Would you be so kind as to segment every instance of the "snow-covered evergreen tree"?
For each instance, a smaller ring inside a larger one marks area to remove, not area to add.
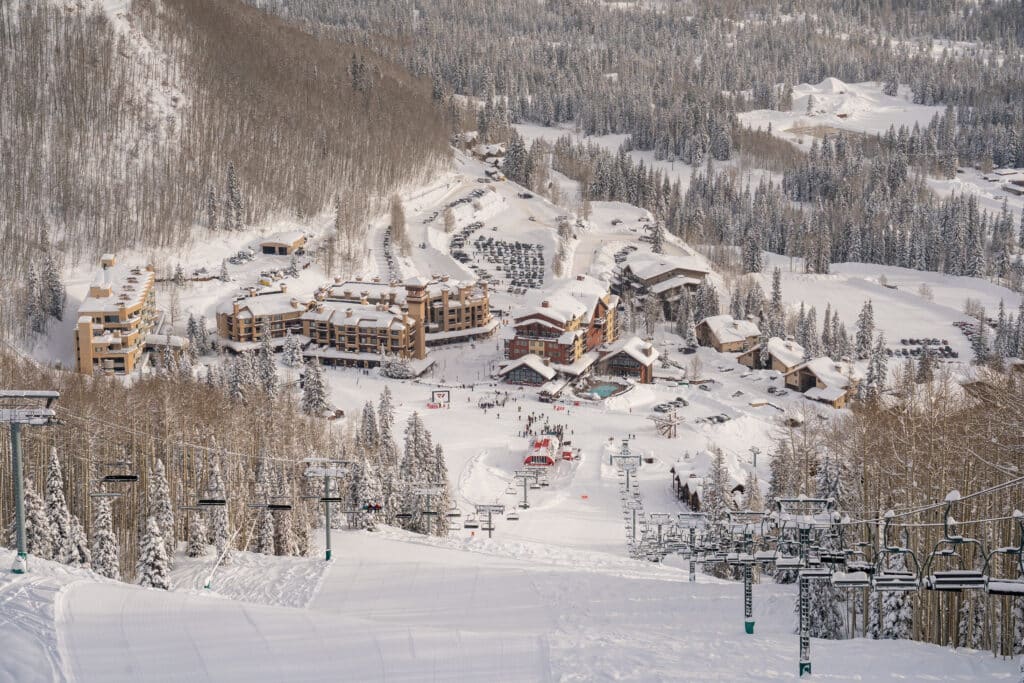
[[[856,357],[860,359],[865,359],[870,356],[872,349],[872,345],[874,338],[874,324],[873,309],[871,300],[869,299],[864,303],[858,318],[855,339],[855,349]]]
[[[231,538],[228,512],[225,506],[212,507],[210,513],[210,527],[216,552],[218,557],[223,556],[222,564],[229,564],[231,559],[229,546]],[[208,473],[207,494],[211,499],[226,499],[226,491],[219,463],[219,459],[215,456],[211,456]]]
[[[52,559],[64,563],[72,563],[77,556],[71,517],[64,494],[61,467],[57,454],[56,448],[51,448],[45,490],[45,497],[46,513],[51,529],[52,551]]]
[[[264,393],[272,398],[277,395],[278,385],[277,370],[272,347],[269,326],[265,325],[261,335],[260,346],[256,360],[257,366],[256,371],[258,384]]]
[[[151,516],[147,519],[145,531],[140,540],[138,559],[136,569],[136,581],[141,586],[169,590],[171,586],[170,581],[170,567],[168,554],[164,545],[163,534],[154,518]]]
[[[63,283],[60,269],[58,265],[52,247],[48,246],[44,258],[43,266],[41,272],[41,295],[42,307],[46,314],[61,321],[63,316],[66,298],[66,289]]]
[[[777,267],[773,269],[771,294],[766,321],[768,336],[783,338],[785,337],[785,314],[783,304],[781,286],[781,269]]]
[[[656,254],[663,254],[665,242],[664,227],[661,221],[655,221],[650,227],[650,235],[651,251]]]
[[[165,549],[167,552],[169,564],[173,566],[173,557],[176,546],[174,529],[174,513],[165,468],[161,459],[157,459],[149,480],[149,516],[155,520],[163,535]]]
[[[118,539],[114,531],[113,526],[110,498],[101,497],[96,500],[94,512],[92,532],[92,568],[99,575],[116,580],[120,580],[119,554],[120,550]]]
[[[275,528],[274,517],[270,510],[264,507],[259,510],[256,526],[256,533],[253,548],[254,552],[269,555],[275,554]]]
[[[299,367],[303,364],[302,346],[298,337],[289,331],[286,336],[283,344],[282,361],[285,366],[293,368]]]
[[[304,375],[302,387],[303,391],[301,406],[304,413],[315,416],[322,416],[328,407],[327,389],[323,369],[317,358],[311,358],[306,364],[306,371]]]
[[[202,514],[198,512],[190,512],[188,520],[188,538],[187,555],[191,558],[204,557],[207,553],[208,532]]]
[[[24,479],[25,541],[26,551],[29,555],[43,559],[54,559],[54,541],[45,503],[35,490],[33,482],[29,476],[25,474]],[[16,548],[16,528],[12,517],[8,533],[9,548]]]

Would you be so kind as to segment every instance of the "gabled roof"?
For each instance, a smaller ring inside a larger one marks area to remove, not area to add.
[[[536,315],[544,316],[563,325],[576,318],[581,318],[584,322],[588,321],[599,300],[609,295],[609,289],[606,283],[590,276],[580,276],[564,283],[556,290],[546,294],[541,292],[535,293],[524,314],[515,320],[518,322]]]
[[[699,324],[706,324],[719,343],[723,343],[744,341],[752,337],[760,336],[760,330],[755,323],[745,320],[735,320],[728,313],[703,319]]]
[[[513,370],[520,367],[526,367],[535,372],[544,379],[549,381],[555,377],[556,371],[535,354],[527,354],[519,358],[511,361],[502,367],[497,374],[503,377]]]
[[[612,343],[603,345],[601,349],[601,359],[608,358],[623,353],[627,354],[646,367],[652,365],[659,356],[659,352],[652,344],[643,340],[637,336],[632,336]]]
[[[691,256],[656,254],[648,252],[635,252],[627,256],[622,269],[628,268],[635,277],[646,280],[677,270],[682,270],[701,273],[707,273],[711,271],[699,257]]]
[[[791,368],[801,364],[804,358],[804,348],[797,342],[776,337],[773,337],[768,340],[768,353],[786,367]],[[744,355],[757,354],[761,352],[761,344],[758,344],[747,351]]]
[[[790,374],[802,370],[806,370],[814,374],[820,382],[830,389],[846,390],[850,385],[850,380],[858,381],[863,377],[852,364],[842,361],[838,362],[826,357],[818,357],[810,360],[791,370]]]

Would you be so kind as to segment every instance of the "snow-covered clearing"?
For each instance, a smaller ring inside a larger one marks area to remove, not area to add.
[[[793,587],[763,583],[754,588],[756,635],[743,634],[742,593],[739,584],[704,580],[688,584],[685,570],[625,560],[602,567],[586,554],[565,554],[566,563],[530,556],[522,546],[476,540],[483,552],[468,552],[447,542],[411,541],[398,531],[382,533],[343,533],[319,594],[308,608],[289,608],[228,599],[194,590],[164,592],[108,582],[83,580],[48,562],[35,562],[32,574],[10,579],[0,591],[5,617],[31,606],[38,618],[18,620],[0,631],[3,680],[150,681],[334,681],[338,680],[439,681],[718,681],[795,679],[797,641],[792,632]],[[988,654],[897,641],[813,641],[814,673],[829,680],[1011,680],[1016,663],[992,659]],[[33,591],[40,581],[52,584],[58,591]],[[0,550],[0,563],[10,563],[11,553]],[[281,558],[261,558],[269,566]]]

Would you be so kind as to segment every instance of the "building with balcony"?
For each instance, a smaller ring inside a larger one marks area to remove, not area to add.
[[[673,304],[685,295],[692,294],[706,278],[710,270],[698,256],[657,254],[646,252],[635,252],[626,256],[615,268],[612,291],[618,294],[631,293],[637,301],[653,295],[658,298],[668,312]]]
[[[152,266],[136,266],[118,265],[113,254],[104,254],[101,259],[101,272],[89,288],[87,296],[79,306],[75,334],[76,370],[81,373],[128,374],[133,372],[144,352],[149,337],[157,323],[154,288],[155,276]]]
[[[488,290],[485,283],[452,280],[446,275],[427,280],[420,278],[415,279],[424,287],[427,299],[426,304],[424,330],[424,341],[427,346],[432,346],[465,341],[490,335],[498,325],[498,321],[491,317]],[[338,281],[322,289],[318,297],[326,301],[350,303],[349,304],[398,306],[408,312],[409,283],[383,282],[380,278],[366,279],[358,278],[350,281]]]
[[[310,309],[301,315],[302,334],[312,340],[305,352],[306,357],[317,357],[322,364],[367,367],[377,366],[388,356],[421,362],[427,358],[421,332],[421,318],[405,312],[398,305],[376,304],[365,304],[329,301],[316,301]],[[410,305],[416,313],[422,309],[422,302],[410,291]]]
[[[278,347],[289,332],[300,333],[303,325],[301,317],[310,307],[311,303],[288,293],[286,284],[282,283],[277,291],[261,292],[252,288],[248,292],[220,305],[217,310],[217,330],[224,347],[236,352],[252,349],[261,342],[264,329],[267,333]]]
[[[696,326],[696,335],[699,343],[703,346],[709,346],[720,352],[727,353],[742,352],[747,350],[758,343],[760,336],[760,330],[755,322],[747,320],[736,320],[726,313],[702,319]]]
[[[615,315],[618,297],[610,293],[606,284],[590,276],[580,275],[540,300],[523,315],[515,318],[515,336],[506,342],[506,357],[514,360],[531,353],[548,360],[557,370],[572,375],[579,375],[597,360],[597,350],[601,345],[615,340]]]

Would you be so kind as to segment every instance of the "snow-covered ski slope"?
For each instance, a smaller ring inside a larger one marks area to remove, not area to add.
[[[35,562],[30,576],[6,576],[0,588],[4,626],[0,632],[0,679],[7,681],[505,681],[757,681],[795,679],[796,639],[792,632],[792,587],[766,583],[755,587],[756,634],[743,634],[741,586],[718,582],[687,583],[685,571],[587,553],[564,553],[567,562],[553,562],[563,551],[538,548],[532,557],[527,546],[480,540],[463,543],[412,539],[400,532],[341,534],[336,559],[321,573],[316,594],[307,607],[283,607],[225,598],[216,591],[160,591],[95,580],[46,562]],[[813,641],[815,677],[831,681],[1010,680],[1016,665],[984,654],[903,642],[857,640],[837,642]],[[265,569],[297,560],[262,557],[255,559]],[[259,571],[253,565],[249,584],[255,592]],[[1,551],[0,563],[10,563],[11,553]],[[303,559],[313,568],[323,561]],[[294,590],[309,588],[297,579]]]

